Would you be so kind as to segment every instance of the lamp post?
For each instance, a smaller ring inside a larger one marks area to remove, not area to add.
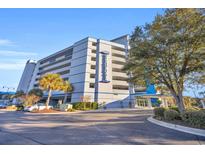
[[[6,89],[8,89],[6,91],[8,94],[9,90],[15,90],[15,88],[14,87],[10,87],[4,86],[1,88]]]
[[[14,87],[10,87],[5,86],[1,87],[6,90],[5,91],[8,96],[8,100],[10,103],[9,90],[15,90],[15,88]],[[4,91],[4,90],[3,89],[3,91]]]

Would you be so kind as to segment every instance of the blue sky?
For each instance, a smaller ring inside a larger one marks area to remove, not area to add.
[[[25,62],[29,59],[33,59],[37,60],[50,54],[72,45],[76,41],[88,36],[92,36],[109,40],[124,34],[130,34],[137,25],[143,25],[147,22],[151,22],[157,13],[162,14],[165,9],[0,9],[0,90],[6,90],[1,88],[4,86],[13,87],[17,87],[19,81],[25,65]]]
[[[52,53],[67,47],[76,41],[85,37],[90,36],[107,39],[111,39],[122,35],[131,33],[136,25],[142,25],[146,22],[152,21],[157,13],[163,13],[163,9],[0,9],[0,81],[0,91],[2,86],[17,87],[19,81],[26,61],[28,59],[35,59],[37,60]]]

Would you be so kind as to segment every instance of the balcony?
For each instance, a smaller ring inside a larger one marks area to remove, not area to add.
[[[112,66],[113,70],[114,68],[119,69],[123,69],[124,65],[114,64],[113,62]]]
[[[127,86],[129,85],[127,81],[122,81],[116,80],[112,80],[112,84],[114,85]]]
[[[122,77],[127,78],[128,78],[128,77],[126,73],[116,72],[112,72],[112,76]]]

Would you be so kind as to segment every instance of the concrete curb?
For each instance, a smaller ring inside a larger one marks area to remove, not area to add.
[[[155,119],[152,117],[148,117],[147,119],[148,121],[157,125],[158,125],[168,128],[179,131],[191,134],[205,137],[205,130],[194,128],[187,127],[179,125],[169,123]]]
[[[66,114],[71,114],[86,113],[91,113],[89,112],[96,113],[103,113],[115,111],[120,111],[118,112],[123,111],[143,111],[147,110],[148,111],[152,111],[152,109],[131,109],[125,108],[123,109],[104,109],[106,110],[102,109],[94,110],[80,111],[80,110],[72,112],[61,111],[52,113],[38,113],[26,112],[23,113],[27,114],[37,114],[35,115],[40,114],[51,115]]]

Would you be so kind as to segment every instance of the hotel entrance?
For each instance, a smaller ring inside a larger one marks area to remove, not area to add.
[[[148,95],[146,94],[142,96],[135,96],[135,100],[134,104],[135,108],[151,108],[155,106],[156,108],[156,104],[154,103],[157,99],[160,103],[158,106],[165,107],[176,105],[175,100],[174,102],[173,96],[167,95]],[[155,100],[153,103],[153,99],[155,99]]]
[[[137,96],[135,100],[135,108],[151,108],[152,107],[151,102],[150,100],[141,96]]]

